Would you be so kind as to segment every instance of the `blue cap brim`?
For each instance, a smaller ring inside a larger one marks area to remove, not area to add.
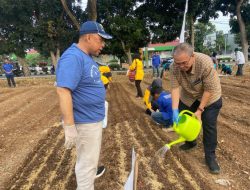
[[[110,35],[106,33],[99,33],[101,32],[98,33],[102,38],[107,39],[111,39],[114,38]]]

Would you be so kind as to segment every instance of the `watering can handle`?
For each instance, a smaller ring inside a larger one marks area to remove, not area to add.
[[[179,117],[180,118],[183,114],[188,113],[193,117],[194,117],[194,113],[188,110],[184,110],[180,112]]]

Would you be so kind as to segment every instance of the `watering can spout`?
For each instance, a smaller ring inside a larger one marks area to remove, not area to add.
[[[185,141],[187,140],[182,137],[179,137],[178,139],[166,145],[170,148],[172,145],[173,145],[184,142]]]

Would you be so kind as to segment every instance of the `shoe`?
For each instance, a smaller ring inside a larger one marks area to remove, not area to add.
[[[178,147],[182,150],[185,151],[186,151],[191,149],[195,147],[197,144],[196,142],[186,142],[186,143]]]
[[[214,159],[207,160],[206,158],[206,163],[210,171],[210,173],[215,174],[219,174],[220,172],[220,168],[216,160]]]
[[[163,129],[162,127],[162,130],[168,133],[169,132],[174,132],[174,131],[173,127],[167,127],[169,128],[164,127]]]
[[[150,116],[151,116],[152,112],[151,113],[150,109],[146,109],[145,113]]]
[[[106,170],[104,166],[101,166],[97,168],[97,172],[95,178],[99,178],[100,177],[104,174],[105,170]]]

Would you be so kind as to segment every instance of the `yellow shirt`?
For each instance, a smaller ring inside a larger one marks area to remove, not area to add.
[[[144,67],[142,61],[138,59],[134,59],[132,63],[129,68],[131,70],[136,70],[135,80],[143,80],[144,75],[144,71],[143,69]]]
[[[112,81],[111,72],[109,67],[107,66],[101,66],[100,65],[99,70],[101,74],[101,79],[104,85],[107,84]],[[110,77],[105,76],[106,74],[110,74]]]
[[[151,109],[150,95],[150,90],[147,88],[145,91],[144,95],[143,100],[145,104],[148,109]]]

